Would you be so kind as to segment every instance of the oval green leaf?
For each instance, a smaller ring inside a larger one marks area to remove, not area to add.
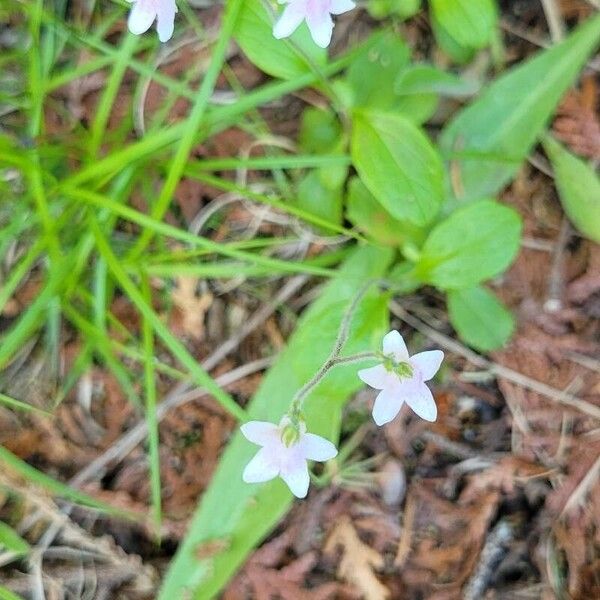
[[[497,21],[497,10],[494,0],[430,0],[432,15],[440,28],[459,45],[466,48],[478,49],[487,46],[491,41]]]
[[[473,200],[494,196],[512,179],[538,138],[542,134],[553,111],[565,92],[572,84],[583,65],[600,41],[600,14],[582,25],[578,30],[562,43],[540,53],[528,61],[509,71],[490,85],[473,104],[460,112],[445,128],[440,138],[440,147],[445,157],[453,163],[454,179],[453,192],[458,199]]]
[[[450,320],[461,340],[477,350],[486,352],[498,349],[505,345],[514,331],[514,319],[511,313],[498,299],[493,293],[482,287],[477,286],[472,288],[449,291],[447,301]]]
[[[592,167],[569,152],[548,135],[543,142],[544,150],[550,159],[554,169],[555,181],[563,208],[572,223],[583,235],[600,244],[600,179]]]
[[[432,230],[424,245],[417,266],[417,272],[422,280],[441,289],[459,289],[473,286],[498,274],[508,267],[518,252],[522,225],[520,216],[513,209],[491,200],[483,200],[458,209]]]
[[[362,181],[374,196],[393,217],[421,226],[428,224],[436,216],[443,198],[443,167],[440,157],[425,134],[415,125],[401,115],[382,112],[361,111],[354,114],[351,144],[351,152],[354,165]]]

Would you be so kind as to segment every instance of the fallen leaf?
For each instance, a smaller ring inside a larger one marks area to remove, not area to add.
[[[177,278],[177,284],[172,293],[172,301],[180,313],[181,317],[181,326],[185,334],[198,341],[204,338],[204,325],[205,313],[211,305],[214,297],[208,292],[204,293],[199,296],[196,294],[197,280],[196,278],[182,276]]]
[[[334,557],[339,547],[342,551],[341,559],[337,571],[339,577],[356,586],[362,593],[366,600],[386,600],[389,596],[389,591],[377,578],[374,571],[380,569],[384,566],[383,557],[376,551],[361,541],[351,521],[347,516],[343,516],[335,524],[324,547],[324,553],[330,557]]]

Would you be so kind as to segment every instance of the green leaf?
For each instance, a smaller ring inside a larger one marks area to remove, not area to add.
[[[20,557],[28,554],[30,547],[28,543],[11,527],[2,521],[0,521],[0,549],[3,551],[8,551]]]
[[[399,17],[401,19],[407,19],[417,13],[421,7],[421,0],[369,0],[367,6],[368,13],[375,19],[383,19],[391,15]]]
[[[432,230],[424,245],[417,267],[418,273],[422,280],[442,289],[459,289],[469,287],[498,274],[508,267],[518,252],[521,232],[521,219],[517,212],[510,208],[491,200],[481,200],[454,211],[451,215]]]
[[[563,208],[573,224],[583,235],[600,244],[600,179],[592,167],[569,152],[551,137],[547,135],[543,142],[544,149],[551,161],[554,169],[555,181]]]
[[[582,25],[578,30],[562,43],[537,55],[532,59],[509,71],[486,88],[482,95],[472,104],[457,115],[445,128],[440,138],[440,148],[447,159],[453,161],[457,181],[454,186],[454,194],[460,199],[472,200],[496,195],[513,177],[543,131],[557,104],[566,91],[573,83],[579,71],[600,40],[600,14]]]
[[[386,110],[393,108],[398,100],[398,96],[394,89],[394,83],[398,75],[408,65],[410,57],[410,51],[404,40],[392,33],[385,33],[373,46],[368,52],[360,55],[347,70],[346,82],[350,88],[352,98],[351,103],[353,107],[374,108]]]
[[[305,24],[301,25],[297,31],[289,38],[292,43],[274,38],[273,33],[274,18],[262,0],[244,0],[244,5],[238,19],[234,34],[235,39],[249,59],[264,72],[277,78],[290,79],[311,72],[310,64],[323,65],[326,60],[326,51],[318,47],[312,40]]]
[[[342,132],[341,124],[335,113],[331,110],[324,110],[312,107],[309,107],[303,111],[298,138],[299,147],[308,155],[313,154],[329,154],[333,149],[338,147]]]
[[[349,181],[348,188],[347,211],[346,215],[348,219],[354,226],[368,234],[377,243],[382,245],[399,246],[408,241],[412,241],[420,245],[425,237],[422,229],[404,221],[396,219],[390,215],[369,191],[359,178],[355,176]]]
[[[443,169],[440,157],[424,133],[415,125],[401,115],[379,112],[361,111],[354,114],[351,144],[351,153],[355,167],[362,181],[375,197],[391,215],[398,219],[408,221],[418,226],[426,225],[436,216],[443,198]]]
[[[238,432],[233,437],[219,464],[218,468],[171,566],[159,595],[159,600],[169,600],[186,596],[199,600],[213,598],[250,553],[276,525],[292,505],[292,495],[280,480],[252,486],[242,483],[241,476],[244,466],[256,451],[256,447],[251,444]],[[264,379],[249,407],[250,418],[277,422],[287,409],[295,391],[313,376],[330,351],[343,314],[366,279],[382,277],[391,258],[391,252],[365,246],[352,254],[341,269],[339,278],[332,281],[301,319],[287,346]],[[336,367],[308,398],[305,411],[309,430],[336,441],[339,431],[342,406],[351,394],[361,386],[356,374],[357,365]],[[351,325],[351,336],[343,354],[377,348],[387,325],[387,297],[372,292],[362,301]],[[201,557],[210,548],[216,548],[211,556]]]
[[[298,184],[296,205],[304,210],[314,215],[336,224],[340,224],[342,220],[342,191],[340,186],[331,188],[326,187],[323,183],[318,171],[314,170],[306,175]],[[329,234],[328,230],[322,230],[323,234]]]
[[[476,52],[475,49],[462,46],[443,28],[433,13],[431,13],[430,18],[431,26],[437,43],[441,50],[453,61],[460,64],[465,64],[471,60]]]
[[[333,153],[345,153],[347,144],[341,124],[336,114],[331,110],[322,110],[310,107],[303,112],[298,141],[301,149],[310,155],[321,155]],[[323,186],[331,190],[339,191],[347,176],[348,169],[346,164],[330,165],[326,168],[318,169],[319,178]],[[340,220],[330,219],[339,224]]]
[[[413,95],[432,94],[458,98],[472,95],[476,93],[480,86],[476,81],[459,77],[454,74],[439,69],[431,65],[423,64],[414,65],[402,71],[396,80],[395,87],[396,93],[403,95]]]
[[[472,288],[449,291],[447,299],[450,321],[461,339],[467,344],[480,351],[486,352],[501,348],[508,340],[513,333],[515,324],[512,314],[498,299],[495,295],[485,288],[477,286]]]
[[[497,21],[497,10],[494,0],[430,0],[430,5],[432,16],[441,30],[459,45],[465,48],[481,49],[490,43]]]

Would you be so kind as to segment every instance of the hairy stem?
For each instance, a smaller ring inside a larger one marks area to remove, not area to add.
[[[340,357],[339,355],[349,336],[352,319],[360,302],[376,280],[369,280],[361,287],[343,316],[335,343],[329,356],[314,376],[295,394],[290,407],[289,414],[292,420],[297,420],[300,416],[303,403],[305,399],[313,388],[320,382],[330,369],[337,365],[360,361],[369,358],[374,358],[377,356],[372,352],[366,352],[344,357]]]

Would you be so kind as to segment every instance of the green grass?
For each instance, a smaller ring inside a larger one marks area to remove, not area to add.
[[[35,344],[46,354],[58,387],[43,410],[3,392],[8,382],[0,378],[0,404],[12,411],[52,418],[52,411],[68,397],[84,374],[97,364],[112,375],[123,395],[148,426],[147,450],[151,522],[158,540],[163,519],[159,430],[156,415],[158,377],[192,383],[207,390],[224,409],[241,422],[247,419],[246,411],[204,371],[190,349],[169,330],[151,282],[158,279],[168,286],[179,277],[193,277],[206,282],[242,278],[256,286],[251,293],[260,298],[262,280],[302,273],[336,282],[342,288],[360,283],[339,281],[338,267],[355,245],[368,243],[359,232],[309,212],[290,201],[295,179],[308,170],[350,166],[350,157],[343,152],[308,155],[265,146],[265,156],[193,157],[194,149],[233,125],[260,142],[273,136],[258,109],[310,85],[331,91],[329,80],[370,47],[372,40],[321,66],[308,62],[308,71],[286,81],[273,80],[246,91],[225,59],[244,0],[228,0],[218,35],[210,38],[192,9],[183,2],[179,11],[210,53],[210,61],[198,78],[198,64],[189,64],[181,77],[169,76],[158,64],[161,48],[154,33],[138,37],[125,32],[115,33],[126,18],[126,5],[97,5],[89,24],[67,21],[57,4],[34,0],[8,0],[17,28],[28,35],[29,43],[2,56],[2,67],[12,70],[26,84],[20,93],[0,97],[10,105],[10,123],[0,136],[0,175],[9,166],[18,176],[3,184],[8,193],[0,210],[0,259],[18,249],[0,285],[0,312],[25,284],[35,282],[36,294],[0,334],[0,369],[16,368]],[[302,241],[292,229],[286,235],[224,242],[190,232],[183,221],[173,222],[175,193],[182,180],[201,182],[286,214],[305,229],[315,226],[328,235],[345,235],[351,242],[313,257],[292,260],[272,256],[273,251]],[[47,475],[0,446],[0,462],[33,484],[60,498],[114,514],[124,513]],[[70,115],[59,92],[101,73],[105,78],[84,124]],[[136,133],[134,111],[150,82],[163,93],[162,105],[146,118],[143,136]],[[266,194],[232,182],[221,173],[243,169],[259,174],[273,191]],[[124,297],[140,316],[140,331],[132,331],[111,311],[115,298]],[[81,344],[67,371],[59,376],[61,351],[66,335],[75,335]],[[217,105],[211,100],[221,74],[237,98],[229,104]],[[186,116],[174,123],[168,120],[170,110],[181,100],[190,104]],[[47,121],[49,113],[66,122],[61,133],[52,133]],[[117,113],[119,103],[131,96],[129,110]],[[144,210],[131,200],[142,197]]]
[[[197,65],[191,64],[182,78],[169,76],[155,63],[161,49],[155,35],[111,34],[126,17],[126,5],[97,6],[90,24],[66,20],[60,6],[38,0],[10,0],[5,10],[13,14],[16,29],[28,37],[29,43],[4,54],[1,65],[26,84],[19,93],[2,95],[1,102],[10,105],[9,118],[0,138],[0,175],[10,166],[12,178],[1,183],[6,191],[0,216],[0,259],[18,249],[0,285],[0,310],[4,309],[25,284],[35,282],[36,292],[0,335],[0,369],[18,366],[34,343],[44,350],[58,385],[46,406],[55,407],[65,400],[84,373],[98,363],[114,377],[122,392],[148,424],[148,454],[152,521],[158,533],[162,517],[158,427],[156,419],[157,376],[192,382],[206,390],[239,421],[246,420],[246,411],[205,372],[185,345],[170,332],[153,298],[151,278],[168,282],[185,275],[207,281],[243,277],[260,285],[261,279],[301,273],[328,279],[336,277],[336,267],[347,254],[347,247],[307,259],[289,260],[271,256],[272,250],[301,241],[292,236],[218,242],[189,232],[183,223],[165,222],[164,217],[173,207],[174,192],[182,179],[202,180],[225,191],[235,191],[258,203],[267,204],[304,223],[365,242],[359,234],[300,209],[284,197],[254,193],[218,175],[221,171],[247,169],[274,176],[278,190],[291,191],[291,174],[307,169],[349,165],[349,157],[343,154],[313,156],[268,150],[266,157],[190,158],[197,145],[236,123],[253,136],[271,136],[257,109],[290,93],[320,82],[342,70],[362,49],[355,49],[322,67],[286,81],[270,81],[246,92],[225,60],[243,0],[228,1],[219,35],[211,39],[188,5],[181,6],[181,14],[209,48],[211,58],[196,87]],[[116,110],[124,90],[131,90],[137,103],[148,81],[164,90],[163,104],[149,119],[144,136],[135,136],[132,106],[116,123]],[[100,72],[106,76],[88,120],[82,124],[69,114],[57,92]],[[0,449],[0,461],[18,470],[27,480],[71,501],[111,509],[28,465],[4,449]],[[125,296],[141,317],[141,331],[132,333],[115,317],[110,307],[117,296]],[[53,414],[1,391],[7,383],[0,372],[0,403],[12,410],[49,416]],[[67,331],[78,336],[82,343],[68,370],[59,377],[61,349]],[[215,105],[210,101],[222,72],[239,98],[228,105]],[[192,104],[185,118],[166,125],[169,110],[181,99]],[[65,121],[66,129],[57,134],[48,129],[47,118],[52,112]],[[147,200],[147,210],[134,209],[130,199],[141,192]],[[175,364],[157,358],[167,350]],[[77,59],[83,50],[86,60]]]

